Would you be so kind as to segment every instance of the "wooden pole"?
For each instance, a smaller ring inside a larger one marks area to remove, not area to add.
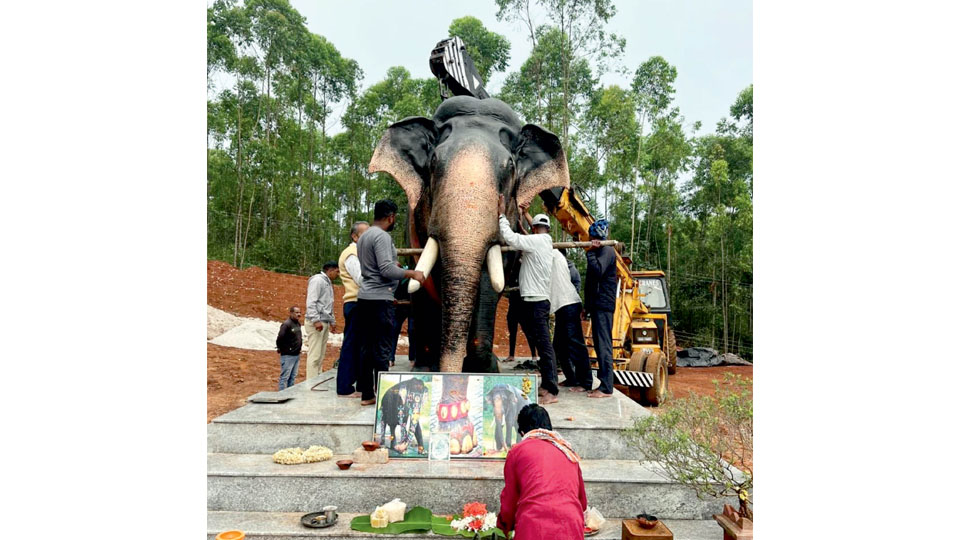
[[[591,242],[573,241],[565,242],[553,242],[554,249],[565,248],[569,249],[578,248],[586,248],[591,246]],[[411,256],[421,254],[422,248],[397,248],[397,256]],[[599,243],[603,246],[619,246],[620,242],[613,240],[605,240]],[[508,246],[501,246],[501,251],[505,252],[518,251],[518,249]]]

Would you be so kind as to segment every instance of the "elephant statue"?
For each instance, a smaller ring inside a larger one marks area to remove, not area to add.
[[[413,312],[417,325],[417,369],[453,372],[498,372],[492,345],[496,309],[506,276],[519,271],[517,253],[501,253],[498,220],[498,200],[501,193],[507,201],[506,216],[515,229],[520,219],[518,204],[529,203],[542,191],[570,186],[566,157],[557,136],[533,124],[523,124],[511,107],[496,98],[450,97],[437,108],[433,118],[411,117],[389,126],[379,142],[369,166],[369,172],[387,172],[398,182],[408,198],[411,246],[423,248],[416,267],[429,277],[412,296]]]

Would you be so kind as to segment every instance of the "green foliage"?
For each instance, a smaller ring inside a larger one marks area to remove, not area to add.
[[[450,37],[458,36],[462,39],[476,67],[484,81],[487,82],[492,74],[505,71],[510,55],[510,44],[506,37],[486,29],[480,20],[471,16],[467,16],[453,20],[449,28]]]
[[[653,56],[637,68],[631,87],[636,96],[636,103],[638,111],[642,117],[656,118],[663,114],[671,104],[675,90],[673,86],[677,75],[676,68],[668,63],[665,59],[659,56]]]
[[[742,508],[749,515],[748,502],[753,480],[752,471],[753,421],[752,380],[726,372],[722,382],[714,380],[715,392],[714,396],[694,394],[675,400],[668,401],[657,414],[637,419],[633,427],[622,431],[629,444],[642,450],[646,458],[661,463],[666,471],[665,477],[674,479],[695,489],[699,497],[709,496],[718,497],[735,496],[741,498]]]
[[[556,27],[542,26],[537,31],[538,40],[530,56],[523,64],[519,72],[508,75],[499,98],[513,106],[521,116],[529,122],[535,122],[555,133],[562,135],[567,125],[567,119],[578,114],[589,98],[595,83],[587,59],[568,60],[564,55],[570,41]]]

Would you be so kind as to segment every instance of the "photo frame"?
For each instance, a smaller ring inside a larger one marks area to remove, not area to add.
[[[504,459],[510,447],[520,441],[515,420],[520,409],[528,403],[535,403],[539,377],[534,374],[485,374],[398,372],[381,372],[379,376],[373,438],[389,451],[391,458],[406,458],[439,460],[452,459]]]

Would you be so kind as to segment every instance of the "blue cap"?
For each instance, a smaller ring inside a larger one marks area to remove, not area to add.
[[[607,219],[600,219],[592,224],[589,229],[589,233],[590,237],[605,240],[608,234],[609,226]]]

